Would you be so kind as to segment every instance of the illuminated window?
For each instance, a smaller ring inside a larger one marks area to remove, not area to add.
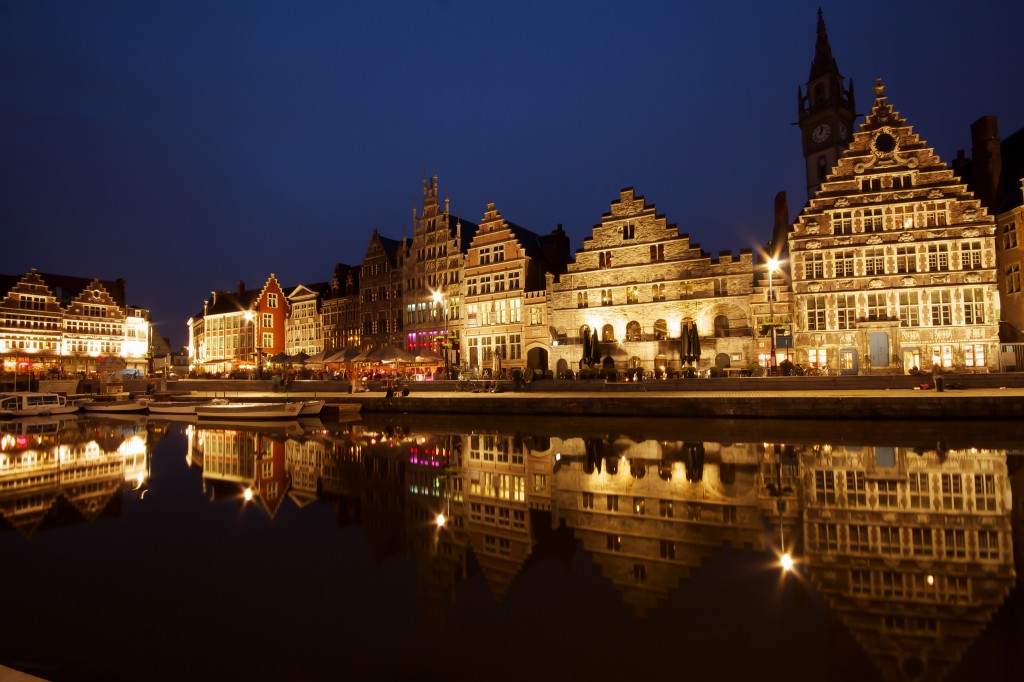
[[[672,500],[663,499],[659,501],[659,516],[666,518],[673,518],[673,504]]]
[[[664,319],[657,319],[654,324],[654,336],[655,340],[664,340],[668,338],[667,323]]]
[[[665,301],[665,284],[654,284],[652,287],[652,301],[658,302]]]
[[[665,260],[664,244],[650,245],[650,262],[661,262]]]
[[[824,331],[826,328],[826,311],[825,296],[821,295],[815,295],[807,297],[806,322],[806,329],[809,331]]]
[[[577,297],[577,308],[585,308],[589,307],[589,298],[587,292],[578,292]]]
[[[833,233],[839,235],[849,235],[853,233],[853,216],[852,211],[838,211],[833,214],[832,221]]]
[[[854,252],[851,250],[837,252],[834,257],[834,261],[835,277],[851,277],[855,275],[854,266]]]
[[[847,471],[845,477],[846,481],[846,495],[847,505],[851,507],[861,507],[866,506],[866,480],[864,471]]]
[[[633,239],[635,238],[635,227],[632,223],[627,223],[622,226],[622,237],[624,240]]]
[[[972,287],[963,289],[964,307],[964,323],[969,325],[984,324],[985,322],[984,290],[979,287]]]
[[[836,298],[837,310],[837,328],[841,330],[846,330],[855,328],[856,324],[856,294],[837,294]]]
[[[989,474],[975,474],[974,479],[975,507],[978,511],[996,511],[997,507],[996,502],[996,492],[994,475]]]
[[[901,326],[920,326],[920,309],[919,292],[915,291],[904,291],[899,293],[899,309]]]
[[[827,350],[822,348],[810,348],[806,351],[808,352],[808,360],[810,365],[815,368],[827,366]]]
[[[871,292],[867,294],[867,319],[870,321],[888,320],[886,294],[879,292]]]
[[[882,232],[884,223],[883,213],[883,209],[878,208],[863,210],[863,231],[867,233]]]
[[[1004,249],[1010,249],[1018,247],[1018,241],[1015,223],[1011,222],[1003,226],[1002,231],[1002,243]]]
[[[963,483],[960,473],[953,474],[941,474],[941,497],[943,510],[963,510],[964,506],[963,491]]]
[[[876,482],[878,499],[878,506],[882,508],[898,508],[898,487],[896,481],[888,480],[881,480]]]
[[[927,473],[913,472],[909,474],[908,482],[909,500],[911,509],[927,510],[931,508],[930,499],[929,478]]]
[[[824,254],[820,252],[806,254],[803,259],[804,265],[804,273],[805,279],[819,279],[823,278],[824,268]]]
[[[972,241],[970,242],[961,243],[960,247],[961,255],[961,265],[962,269],[977,269],[982,267],[982,247],[980,241]]]
[[[818,523],[815,528],[816,532],[816,550],[827,552],[835,552],[839,549],[837,524],[832,523]]]
[[[1008,294],[1020,293],[1022,289],[1020,264],[1013,264],[1006,268],[1006,290]]]
[[[932,290],[931,295],[932,326],[943,326],[952,324],[952,295],[951,291],[947,289],[941,290]]]
[[[916,247],[910,246],[898,246],[896,249],[896,271],[901,274],[917,272],[916,251]]]
[[[835,475],[833,471],[822,471],[820,470],[815,472],[815,500],[818,504],[829,505],[834,505],[836,500],[836,496]]]
[[[946,529],[944,532],[944,539],[943,554],[945,558],[955,558],[962,559],[966,558],[966,532],[962,529]]]
[[[884,249],[880,248],[870,248],[864,250],[863,254],[864,260],[864,274],[868,276],[879,276],[885,274],[884,260]]]
[[[982,367],[986,366],[985,347],[983,344],[967,344],[964,346],[965,362],[966,367]]]
[[[989,559],[994,560],[999,559],[1000,555],[1000,549],[999,536],[997,531],[985,530],[979,530],[977,536],[977,558],[981,560]]]
[[[848,548],[851,553],[857,553],[866,554],[870,552],[870,540],[869,527],[866,525],[851,525],[848,529],[848,535],[849,539]]]
[[[610,551],[618,552],[621,551],[621,536],[614,534],[609,534],[606,536],[607,548]]]
[[[899,531],[899,527],[883,526],[878,527],[879,537],[879,552],[883,554],[896,555],[900,554],[900,542]]]
[[[626,327],[626,341],[641,341],[641,328],[639,322],[635,321],[630,321]]]
[[[278,295],[275,293],[267,293],[267,303],[268,307],[273,308],[278,308]]]
[[[934,554],[933,535],[932,529],[916,527],[911,529],[911,544],[914,556],[920,556],[929,557]]]
[[[626,287],[626,300],[627,304],[634,304],[639,302],[639,291],[638,287],[634,285]]]

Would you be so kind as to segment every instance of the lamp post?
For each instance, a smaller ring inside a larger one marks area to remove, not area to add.
[[[441,313],[443,317],[444,325],[444,339],[442,346],[444,357],[444,380],[449,379],[449,358],[448,349],[445,345],[448,341],[448,320],[447,307],[444,301],[444,297],[441,291],[434,291],[432,297],[435,304],[441,306]]]
[[[769,374],[774,374],[776,369],[776,329],[774,323],[774,300],[773,277],[774,272],[779,269],[779,264],[777,258],[772,258],[767,261],[769,280],[768,288],[769,308],[770,341]]]

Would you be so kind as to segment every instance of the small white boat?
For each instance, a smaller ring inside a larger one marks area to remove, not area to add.
[[[7,418],[34,416],[43,416],[72,413],[78,411],[78,405],[74,403],[68,403],[66,397],[57,393],[27,392],[0,393],[0,417]]]
[[[314,416],[319,415],[325,404],[325,400],[307,400],[302,402],[302,408],[300,412],[300,416]]]
[[[153,401],[148,404],[148,409],[150,414],[159,415],[195,415],[197,408],[205,405],[228,404],[227,400],[218,398],[211,400],[207,399],[195,400],[165,401]]]
[[[127,399],[107,400],[97,399],[82,405],[83,410],[90,413],[111,414],[142,412],[147,410],[151,401],[147,398],[139,398],[135,399]]]
[[[295,419],[299,414],[303,406],[303,402],[285,402],[283,403],[234,403],[201,405],[196,407],[196,414],[202,419],[222,419],[241,420],[264,419]]]

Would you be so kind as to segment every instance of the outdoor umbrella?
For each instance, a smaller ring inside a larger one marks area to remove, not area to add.
[[[685,322],[682,328],[680,338],[680,357],[683,362],[690,362],[690,344],[691,340],[690,331],[690,322]]]
[[[418,351],[413,360],[417,363],[424,363],[424,364],[437,362],[443,360],[443,356],[431,349],[428,348]]]
[[[307,364],[323,364],[333,351],[325,349],[307,358],[306,361]]]
[[[300,352],[290,357],[290,361],[296,363],[304,364],[310,357],[306,352]]]
[[[581,368],[584,364],[589,366],[591,363],[590,357],[592,352],[591,347],[591,341],[589,328],[585,328],[582,335],[583,347],[583,352],[581,362]]]
[[[280,364],[290,361],[290,356],[284,352],[280,352],[272,356],[270,359],[271,362]]]
[[[384,363],[393,363],[412,362],[415,360],[415,356],[409,352],[395,346],[386,346],[371,353],[372,359]]]
[[[591,347],[591,365],[599,365],[601,361],[601,353],[598,332],[596,329],[592,330]]]
[[[354,358],[360,354],[359,348],[349,347],[343,349],[334,351],[325,358],[325,362],[332,363],[344,363],[351,362]]]
[[[358,363],[369,363],[374,361],[375,359],[373,356],[375,350],[369,349],[361,352],[350,358],[349,362]]]
[[[701,355],[701,348],[698,330],[695,323],[691,325],[690,334],[689,351],[692,359],[691,362],[694,361],[699,360]]]

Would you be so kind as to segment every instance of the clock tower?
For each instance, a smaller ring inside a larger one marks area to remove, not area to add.
[[[805,158],[808,198],[812,197],[830,172],[852,137],[855,114],[853,83],[851,78],[848,87],[844,87],[844,79],[839,71],[831,51],[822,12],[819,7],[818,14],[815,53],[806,87],[806,94],[798,85],[798,124],[801,129],[803,152]]]

